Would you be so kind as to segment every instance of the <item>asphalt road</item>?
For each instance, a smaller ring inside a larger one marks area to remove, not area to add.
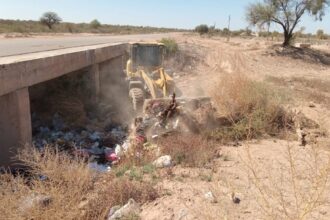
[[[87,46],[99,44],[114,43],[123,43],[139,41],[153,41],[158,40],[164,37],[170,37],[177,34],[175,33],[169,33],[167,34],[157,34],[135,35],[127,35],[105,36],[94,36],[96,35],[88,36],[54,36],[23,38],[7,38],[0,39],[0,57],[4,57],[25,54],[53,50],[75,47],[83,46]]]

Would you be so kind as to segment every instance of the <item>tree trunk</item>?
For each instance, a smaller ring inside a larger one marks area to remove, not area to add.
[[[286,47],[290,46],[290,43],[292,39],[293,35],[288,32],[289,31],[284,30],[284,41],[282,45],[284,46],[282,47]]]
[[[48,27],[51,31],[52,29],[52,25],[51,24],[47,24]]]

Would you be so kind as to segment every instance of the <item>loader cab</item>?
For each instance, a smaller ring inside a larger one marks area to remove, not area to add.
[[[163,44],[159,43],[133,43],[135,44],[131,44],[130,50],[130,54],[131,64],[134,72],[140,68],[142,68],[145,70],[152,70],[161,67],[163,64],[164,57],[165,47]]]

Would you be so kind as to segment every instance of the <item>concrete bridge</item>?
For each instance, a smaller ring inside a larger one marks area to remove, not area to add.
[[[10,57],[0,58],[0,166],[6,166],[10,165],[12,157],[20,146],[27,144],[32,144],[32,133],[29,88],[35,85],[66,75],[82,70],[89,74],[93,97],[97,98],[102,92],[102,86],[103,78],[115,73],[122,68],[122,59],[127,49],[128,44],[104,44],[93,46],[65,49]]]

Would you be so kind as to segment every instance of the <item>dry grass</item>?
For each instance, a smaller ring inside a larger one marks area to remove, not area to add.
[[[173,136],[167,137],[160,139],[158,144],[161,148],[162,153],[165,155],[171,155],[175,162],[184,166],[191,167],[202,167],[207,164],[209,164],[216,155],[216,143],[212,141],[208,141],[208,140],[198,135],[188,135],[180,136],[176,135],[178,136]]]
[[[148,200],[154,200],[157,196],[157,192],[152,185],[142,182],[132,181],[126,178],[117,178],[113,175],[98,175],[89,169],[86,163],[81,159],[72,157],[64,153],[60,153],[52,148],[48,147],[41,153],[35,149],[27,148],[20,152],[19,157],[24,164],[30,167],[31,174],[28,179],[22,176],[14,176],[10,174],[4,174],[0,176],[1,182],[0,192],[2,196],[0,201],[2,217],[6,219],[104,219],[112,206],[125,204],[130,198],[134,198],[138,202],[144,202]],[[49,200],[47,204],[33,203],[29,204],[29,198],[33,198],[36,196],[47,196]],[[43,180],[39,178],[41,175],[47,178]]]
[[[284,129],[293,127],[293,115],[288,113],[281,105],[284,99],[284,97],[271,88],[265,83],[253,81],[241,74],[233,74],[221,77],[215,88],[212,92],[212,97],[215,105],[220,115],[227,118],[230,122],[230,126],[220,126],[217,130],[213,132],[211,136],[215,137],[220,140],[229,141],[241,140],[251,138],[255,138],[267,135],[275,136],[280,134]]]
[[[254,157],[248,146],[246,150],[248,158],[246,162],[248,168],[249,179],[257,191],[256,198],[258,203],[261,208],[266,219],[300,220],[307,219],[319,219],[322,215],[322,210],[329,209],[329,200],[330,186],[329,182],[330,172],[330,155],[320,151],[316,146],[311,146],[305,149],[295,147],[288,144],[284,155],[284,159],[282,160],[267,164]]]
[[[295,97],[300,97],[308,101],[312,101],[316,103],[321,104],[328,108],[330,107],[330,81],[318,79],[313,79],[302,77],[294,77],[288,78],[280,77],[268,76],[267,75],[266,80],[275,84],[279,86],[285,86],[286,88],[293,85],[292,89],[295,94]]]
[[[26,180],[22,177],[13,177],[9,175],[0,176],[8,181],[0,181],[6,184],[1,187],[2,200],[1,198],[2,213],[7,213],[3,216],[9,219],[20,219],[24,218],[37,219],[46,219],[51,216],[55,219],[73,219],[81,214],[77,207],[84,197],[93,188],[93,176],[91,172],[83,161],[77,158],[72,158],[67,155],[58,153],[50,148],[45,148],[43,154],[34,149],[25,148],[20,154],[19,159],[24,162],[27,166],[31,167],[32,176],[27,185]],[[24,201],[28,196],[33,196],[33,194],[50,196],[51,200],[50,204],[42,208],[36,205],[22,210],[22,207],[26,205]],[[47,176],[47,180],[41,181],[39,177],[41,175]]]

